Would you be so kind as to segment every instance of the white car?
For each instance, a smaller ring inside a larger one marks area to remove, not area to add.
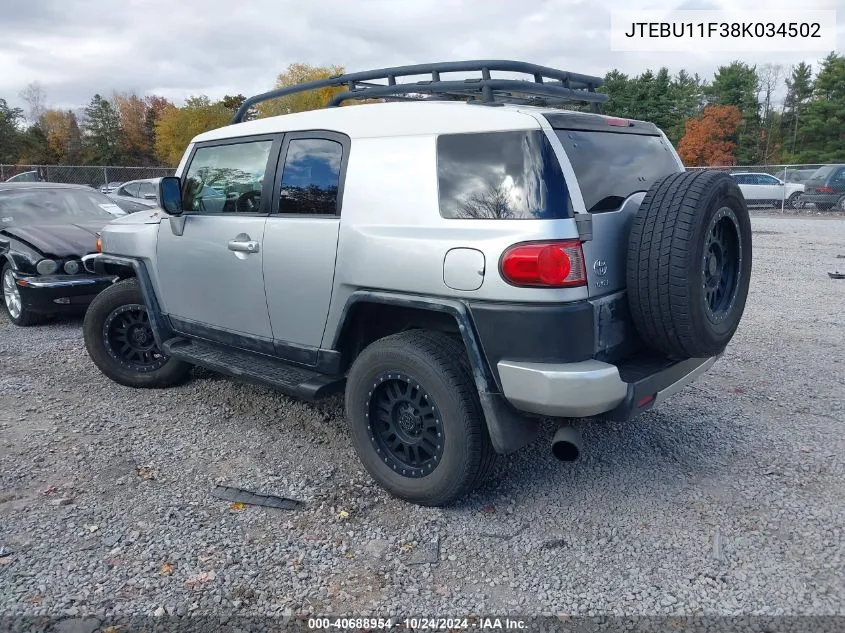
[[[804,188],[804,184],[785,182],[769,174],[763,173],[732,173],[731,175],[737,183],[749,205],[754,204],[790,208],[796,208],[798,199]]]

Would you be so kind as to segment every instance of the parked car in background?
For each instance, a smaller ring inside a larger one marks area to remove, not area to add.
[[[817,170],[817,168],[812,168],[810,169],[785,169],[774,175],[778,178],[788,183],[795,183],[804,184]]]
[[[132,212],[150,209],[158,206],[158,186],[161,178],[151,178],[126,182],[109,195],[112,199],[128,212]]]
[[[123,182],[109,182],[100,188],[101,193],[108,194],[113,193]]]
[[[30,170],[32,171],[26,171],[9,178],[4,182],[37,182],[41,180],[38,170]]]
[[[785,182],[769,174],[763,173],[731,173],[732,178],[736,181],[746,200],[749,204],[779,207],[783,204],[786,208],[796,208],[800,196],[804,189],[803,184]]]
[[[20,326],[33,325],[49,315],[83,310],[100,291],[111,285],[113,277],[88,273],[81,263],[82,256],[97,252],[98,232],[115,217],[108,209],[115,205],[109,198],[87,186],[52,183],[2,183],[0,187],[0,279],[2,283],[3,307],[13,323]]]
[[[845,211],[845,164],[833,164],[820,167],[805,184],[805,190],[801,198],[802,203],[812,203],[818,209],[824,211],[834,208],[839,211]]]

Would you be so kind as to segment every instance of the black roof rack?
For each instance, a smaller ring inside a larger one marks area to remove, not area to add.
[[[570,101],[590,102],[596,112],[599,105],[607,100],[607,95],[595,91],[604,81],[600,78],[517,61],[501,60],[471,60],[402,66],[344,74],[274,90],[245,99],[231,122],[240,123],[249,109],[256,104],[292,94],[333,86],[345,86],[347,91],[336,94],[327,105],[332,108],[347,100],[377,98],[389,100],[418,100],[414,95],[431,95],[427,97],[451,100],[461,99],[488,104],[501,103],[513,103],[539,105],[552,105]],[[480,77],[466,79],[442,80],[441,73],[480,72]],[[492,71],[531,75],[530,79],[491,78]],[[397,83],[397,77],[431,75],[431,80]]]

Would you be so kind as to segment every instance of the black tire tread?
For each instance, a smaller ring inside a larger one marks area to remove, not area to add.
[[[421,505],[436,506],[446,505],[467,494],[485,480],[498,460],[488,434],[471,370],[462,345],[444,333],[426,330],[413,329],[387,336],[373,343],[360,354],[355,364],[365,368],[370,355],[390,351],[401,357],[413,356],[415,360],[428,366],[452,391],[462,411],[462,426],[467,435],[464,453],[459,461],[463,469],[449,478],[447,486],[417,495],[412,501]],[[349,392],[347,392],[346,415],[350,427],[357,422],[349,415],[352,408]],[[347,385],[355,384],[356,366],[353,365]],[[362,461],[366,461],[366,456],[361,455]],[[385,486],[388,491],[393,493],[389,486]]]
[[[701,343],[697,338],[690,309],[691,301],[687,264],[689,260],[693,234],[702,204],[711,190],[727,181],[736,186],[727,174],[710,170],[698,170],[671,174],[655,182],[646,194],[632,223],[627,254],[627,288],[632,317],[636,327],[647,344],[671,356],[686,357],[702,355]]]
[[[190,372],[191,365],[180,360],[171,358],[165,365],[158,369],[147,373],[132,372],[120,367],[107,351],[102,340],[102,330],[104,321],[114,308],[127,303],[144,303],[142,293],[137,279],[131,278],[116,283],[103,291],[96,297],[87,310],[83,324],[83,332],[86,348],[92,360],[103,373],[114,381],[125,386],[140,388],[165,388],[179,384],[185,380]]]

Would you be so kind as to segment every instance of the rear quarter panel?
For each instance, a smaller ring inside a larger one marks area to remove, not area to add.
[[[369,289],[432,297],[519,302],[550,302],[573,301],[588,298],[587,288],[559,289],[518,288],[507,284],[499,275],[499,260],[504,250],[515,243],[534,240],[578,238],[578,231],[574,220],[459,220],[442,218],[439,211],[436,145],[436,134],[402,137],[353,139],[346,178],[333,293],[323,346],[332,341],[350,295],[358,289]],[[449,250],[457,247],[474,248],[484,253],[483,282],[477,290],[452,290],[444,282],[444,258]],[[537,129],[528,123],[525,129]]]

